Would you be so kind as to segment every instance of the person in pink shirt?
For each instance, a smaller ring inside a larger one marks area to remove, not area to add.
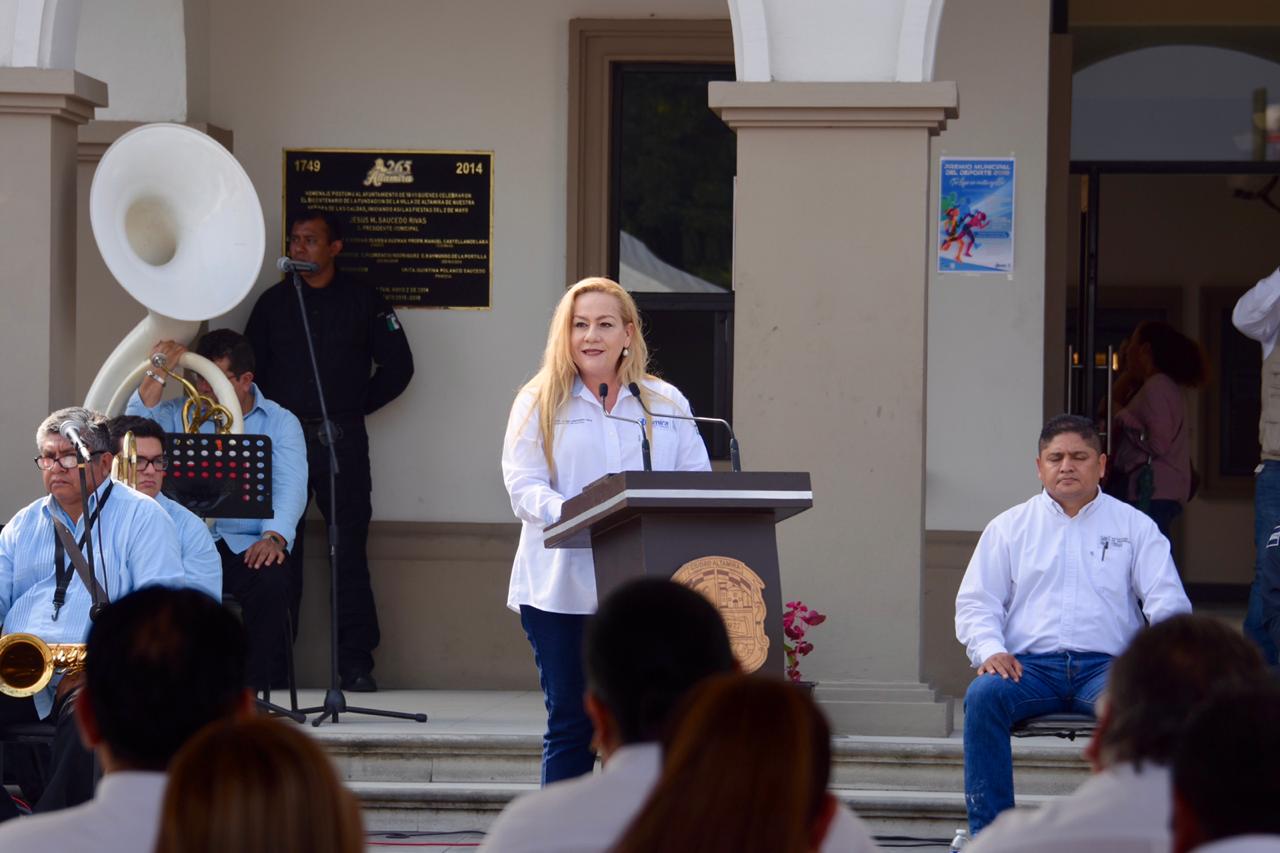
[[[1122,371],[1113,388],[1113,401],[1117,408],[1113,421],[1112,476],[1107,490],[1151,516],[1165,537],[1194,491],[1185,390],[1202,387],[1207,379],[1207,363],[1200,345],[1163,322],[1149,321],[1139,324],[1122,350]]]

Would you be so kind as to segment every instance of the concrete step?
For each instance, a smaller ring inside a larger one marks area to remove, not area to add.
[[[537,784],[406,782],[348,782],[349,786],[362,802],[367,831],[385,832],[444,832],[487,831],[506,804],[520,794],[537,789]],[[950,838],[966,821],[963,794],[949,791],[909,791],[836,789],[834,793],[841,802],[856,812],[876,836],[910,836],[918,838]],[[1052,798],[1044,795],[1028,795],[1020,798],[1020,807],[1035,807]]]
[[[314,732],[333,760],[341,778],[354,782],[418,783],[427,782],[460,784],[481,783],[537,784],[540,778],[542,739],[539,735],[366,732],[351,733],[335,728]]]
[[[963,791],[963,744],[959,738],[904,738],[843,736],[833,739],[832,786],[838,789],[904,791]],[[1088,776],[1089,768],[1082,756],[1083,741],[1072,742],[1051,738],[1015,739],[1013,743],[1015,790],[1024,795],[1052,795],[1072,792]]]
[[[358,732],[352,733],[337,727],[317,732],[344,779],[355,782],[450,783],[464,785],[474,783],[535,784],[540,776],[541,739],[540,735]],[[832,784],[836,789],[900,791],[963,791],[963,746],[958,738],[902,738],[841,736],[833,740]],[[1081,744],[1047,738],[1014,740],[1015,789],[1024,795],[1051,795],[1071,792],[1086,778],[1089,769],[1081,757]]]

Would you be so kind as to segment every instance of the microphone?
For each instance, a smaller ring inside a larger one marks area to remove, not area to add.
[[[286,256],[282,256],[277,260],[276,265],[278,270],[283,273],[301,273],[312,274],[319,271],[319,264],[301,261],[296,261]]]
[[[720,425],[727,429],[730,437],[730,454],[732,471],[741,472],[741,463],[738,443],[731,424],[726,420],[718,418],[693,416],[670,413],[655,413],[648,410],[643,401],[638,383],[633,382],[628,385],[628,389],[640,404],[642,409],[652,418],[663,417]]]
[[[643,471],[652,471],[651,452],[650,444],[645,428],[643,420],[633,420],[611,414],[606,407],[606,402],[608,391],[608,383],[600,383],[598,391],[604,413],[607,418],[637,425],[640,429]]]
[[[82,461],[86,462],[90,461],[92,454],[80,436],[81,424],[71,420],[66,420],[61,423],[58,429],[61,436],[73,445],[76,449]]]

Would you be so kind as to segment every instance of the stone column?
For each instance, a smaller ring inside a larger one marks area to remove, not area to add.
[[[107,84],[71,70],[0,67],[0,259],[0,289],[5,333],[0,338],[0,362],[6,378],[0,408],[0,481],[7,484],[0,501],[0,520],[7,520],[14,511],[40,493],[39,475],[29,459],[35,455],[34,432],[41,419],[54,408],[74,403],[77,188],[77,127],[93,118],[95,108],[107,104]]]
[[[933,219],[929,214],[929,138],[956,115],[957,91],[954,83],[711,83],[709,105],[738,135],[734,249],[735,327],[734,415],[745,458],[754,470],[810,470],[813,478],[814,509],[779,525],[784,595],[803,599],[830,617],[812,636],[817,649],[801,669],[820,682],[818,696],[838,732],[864,735],[945,736],[951,729],[951,706],[920,681],[924,484],[927,270]]]

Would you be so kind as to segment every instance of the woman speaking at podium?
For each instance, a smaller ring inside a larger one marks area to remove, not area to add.
[[[538,668],[548,715],[542,762],[542,784],[590,773],[596,760],[591,746],[592,726],[583,706],[582,634],[586,619],[598,607],[591,549],[545,549],[543,529],[559,519],[564,501],[579,494],[586,485],[609,473],[643,469],[641,431],[650,440],[653,470],[710,471],[707,449],[693,422],[660,417],[662,412],[691,415],[689,404],[679,389],[647,373],[648,354],[634,301],[620,285],[606,278],[586,278],[567,290],[553,314],[540,370],[518,393],[510,413],[502,454],[503,478],[522,531],[509,585],[508,607],[519,612]],[[634,381],[640,388],[644,406],[627,389]]]

